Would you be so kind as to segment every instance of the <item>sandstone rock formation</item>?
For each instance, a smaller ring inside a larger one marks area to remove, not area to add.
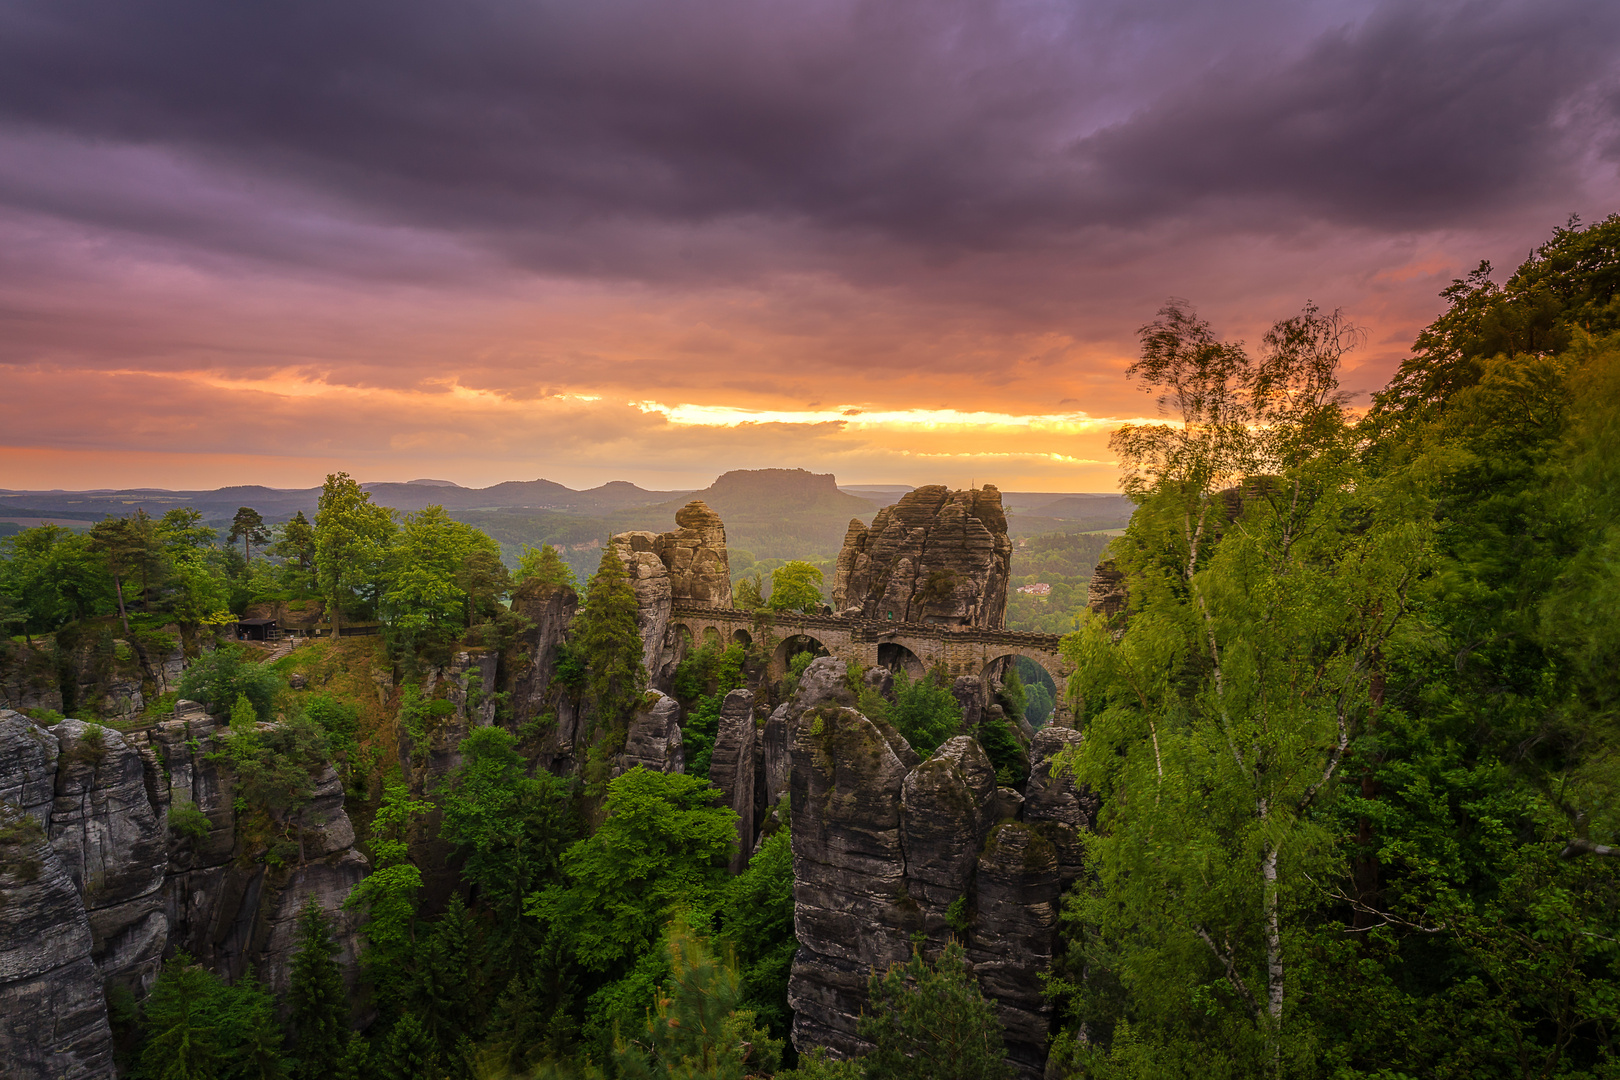
[[[579,607],[579,597],[571,587],[543,585],[532,580],[519,587],[512,599],[512,610],[531,624],[518,641],[510,671],[506,674],[513,725],[520,728],[542,721],[544,730],[536,756],[537,765],[561,776],[574,772],[583,758],[581,715],[572,696],[554,683],[561,646]]]
[[[657,772],[670,773],[684,772],[684,753],[680,725],[680,708],[678,702],[656,690],[647,692],[653,700],[637,710],[630,720],[624,749],[618,757],[613,775],[617,776],[638,766]]]
[[[1087,606],[1095,614],[1111,618],[1122,615],[1128,606],[1128,593],[1125,573],[1117,568],[1113,560],[1109,559],[1100,562],[1096,565],[1089,583]]]
[[[773,713],[760,742],[769,744],[772,724],[782,724],[788,733],[798,952],[788,987],[797,1047],[824,1045],[842,1057],[867,1049],[856,1033],[869,974],[908,957],[912,933],[922,933],[933,951],[953,932],[963,939],[983,991],[996,1002],[1005,1030],[1009,1056],[1025,1077],[1039,1077],[1044,1067],[1051,1014],[1040,992],[1039,973],[1049,967],[1056,944],[1059,894],[1081,872],[1077,831],[1091,825],[1096,805],[1061,772],[1054,776],[1053,758],[1082,738],[1077,731],[1047,728],[1036,734],[1030,753],[1032,774],[1024,791],[997,787],[990,762],[974,738],[958,735],[922,762],[894,729],[857,712],[839,661],[825,657],[810,663],[794,699]]]
[[[678,602],[730,608],[733,600],[724,526],[718,515],[701,500],[692,500],[676,513],[676,530],[663,533],[633,531],[614,535],[610,541],[625,566],[638,602],[638,627],[644,646],[643,660],[651,685],[668,689],[675,665],[682,659],[683,644],[673,639],[670,632],[671,605]]]
[[[738,849],[729,868],[734,875],[740,873],[746,866],[754,845],[756,810],[759,801],[761,748],[753,715],[753,691],[739,689],[730,692],[722,703],[710,763],[709,780],[720,791],[722,804],[731,807],[737,814]]]
[[[5,1076],[108,1080],[114,1077],[112,1035],[105,1006],[102,977],[92,958],[92,932],[78,889],[50,843],[37,816],[0,802],[0,1064]],[[0,714],[0,724],[7,724],[12,714]]]
[[[656,539],[656,552],[669,573],[674,601],[730,608],[733,601],[725,530],[720,517],[701,500],[693,500],[676,513],[676,531],[659,534]]]
[[[952,492],[941,486],[925,486],[908,493],[897,503],[878,512],[870,528],[852,519],[837,561],[833,585],[833,610],[868,619],[996,628],[1003,626],[1012,547],[998,489],[989,486]]]
[[[329,915],[347,977],[353,979],[357,948],[356,918],[341,905],[368,869],[343,806],[343,787],[329,765],[315,778],[313,796],[290,826],[302,849],[296,861],[273,868],[239,845],[231,784],[211,757],[216,723],[199,705],[181,701],[174,716],[151,729],[126,735],[99,725],[66,719],[48,728],[10,710],[0,710],[0,819],[0,938],[0,1061],[26,1063],[36,1076],[111,1076],[110,1046],[102,984],[119,983],[139,993],[149,990],[165,957],[182,948],[227,978],[238,978],[251,965],[277,993],[287,990],[297,911],[312,895]],[[181,836],[169,828],[170,808],[191,803],[207,823],[199,837]],[[55,1015],[54,1025],[41,1029],[35,1021]]]
[[[668,569],[657,553],[659,535],[644,530],[618,534],[612,537],[612,543],[625,567],[638,603],[638,628],[643,644],[643,664],[650,676],[656,674],[662,666],[662,656],[669,627],[673,589]]]

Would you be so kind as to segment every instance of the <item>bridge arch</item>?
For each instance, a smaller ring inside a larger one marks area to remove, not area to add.
[[[877,649],[877,665],[897,673],[903,670],[913,681],[926,673],[928,666],[919,655],[906,646],[897,642],[880,642]]]
[[[1067,686],[1060,685],[1061,673],[1049,670],[1047,665],[1052,662],[1049,656],[1033,656],[1024,651],[1011,651],[987,660],[981,677],[988,693],[994,679],[1006,680],[1005,672],[1017,671],[1026,696],[1025,720],[1034,728],[1042,727],[1056,718]]]
[[[832,655],[826,644],[814,635],[804,632],[798,632],[783,637],[774,651],[768,666],[768,675],[773,681],[781,678],[788,673],[792,660],[801,653],[808,652],[815,657]]]

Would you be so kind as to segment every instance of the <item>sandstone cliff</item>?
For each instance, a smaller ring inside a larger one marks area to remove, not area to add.
[[[644,647],[643,660],[651,684],[668,690],[675,666],[682,658],[683,645],[670,637],[670,616],[673,603],[686,603],[731,608],[733,600],[724,525],[718,515],[701,500],[692,500],[676,513],[676,530],[662,533],[635,531],[616,534],[610,541],[625,566],[638,602],[638,626]]]
[[[879,512],[869,528],[852,519],[836,564],[833,585],[833,610],[858,617],[888,621],[996,628],[1003,627],[1011,548],[999,491],[989,484],[982,488],[952,492],[941,486],[920,487]]]
[[[1051,1017],[1037,978],[1050,964],[1057,941],[1058,900],[1063,887],[1081,873],[1077,833],[1094,821],[1095,804],[1065,777],[1052,775],[1052,759],[1081,736],[1070,729],[1037,732],[1031,751],[1031,779],[1023,792],[996,787],[993,769],[979,744],[969,736],[953,738],[922,762],[895,730],[856,711],[840,662],[826,657],[810,664],[792,701],[773,714],[788,730],[798,952],[789,985],[796,1046],[826,1045],[842,1056],[866,1049],[856,1032],[869,973],[909,956],[911,934],[922,933],[933,950],[953,932],[963,939],[983,989],[998,1005],[1012,1062],[1029,1078],[1042,1074]]]
[[[341,904],[366,871],[366,860],[357,852],[338,777],[328,765],[314,778],[314,795],[299,817],[300,859],[270,866],[239,835],[230,780],[209,757],[215,749],[215,721],[198,705],[182,701],[171,719],[132,735],[72,719],[47,727],[9,710],[0,710],[0,818],[0,834],[20,841],[0,849],[0,1018],[0,1058],[39,1066],[34,1075],[86,1077],[110,1076],[110,1048],[102,984],[120,984],[140,994],[150,989],[164,958],[183,948],[227,978],[240,977],[250,964],[277,993],[287,990],[297,910],[313,895],[332,919],[341,962],[352,980],[357,947],[355,920]],[[188,838],[169,828],[169,810],[177,803],[192,803],[208,823],[204,834]]]

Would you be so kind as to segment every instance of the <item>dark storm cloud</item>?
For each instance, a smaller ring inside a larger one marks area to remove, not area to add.
[[[1442,226],[1490,208],[1563,190],[1595,140],[1612,138],[1616,6],[1599,0],[1346,9],[1268,3],[1091,5],[983,0],[814,4],[724,0],[568,3],[282,2],[34,0],[0,7],[0,116],[13,146],[34,149],[0,169],[0,198],[15,208],[220,250],[333,265],[368,244],[442,260],[433,243],[387,230],[447,232],[549,271],[657,276],[872,259],[872,241],[923,254],[1038,244],[1088,228],[1131,226],[1200,210],[1207,230],[1260,208],[1362,227]]]

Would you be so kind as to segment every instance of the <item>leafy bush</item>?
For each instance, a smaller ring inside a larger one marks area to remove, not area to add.
[[[205,839],[211,831],[212,824],[208,817],[190,800],[176,799],[169,808],[168,821],[170,830],[177,835],[194,842]]]
[[[274,671],[248,660],[247,650],[237,644],[225,644],[200,657],[189,666],[182,677],[179,689],[179,697],[203,703],[216,713],[233,705],[240,696],[246,696],[261,721],[269,721],[275,696],[284,684]]]
[[[926,758],[944,742],[960,732],[962,721],[961,707],[939,673],[931,672],[914,681],[902,671],[896,673],[894,680],[894,701],[888,704],[883,717],[899,731],[915,751]]]

